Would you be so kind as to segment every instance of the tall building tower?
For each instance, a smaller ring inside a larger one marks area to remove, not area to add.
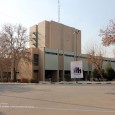
[[[30,28],[30,49],[31,47],[33,49],[33,53],[35,53],[35,55],[39,55],[39,63],[38,67],[36,66],[32,66],[34,72],[33,75],[36,76],[38,75],[38,79],[43,81],[50,78],[53,81],[59,81],[64,80],[64,75],[70,73],[70,62],[73,61],[77,60],[77,57],[80,53],[81,55],[81,31],[72,27],[67,26],[58,22],[50,21],[43,21],[38,24],[31,27]],[[38,70],[38,74],[37,72]],[[34,61],[34,58],[33,59]]]
[[[38,48],[41,47],[49,48],[53,49],[57,49],[65,51],[76,52],[78,54],[82,53],[81,52],[81,31],[72,27],[67,26],[60,23],[59,23],[52,21],[44,21],[42,22],[37,25],[32,26],[30,29],[30,47]]]

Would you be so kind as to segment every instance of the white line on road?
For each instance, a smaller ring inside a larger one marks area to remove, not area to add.
[[[8,105],[8,103],[0,103],[0,105]]]
[[[64,111],[75,111],[88,112],[98,112],[111,113],[115,113],[115,110],[103,110],[99,109],[101,110],[93,109],[80,109],[74,108],[76,109],[66,108],[53,108],[45,107],[31,106],[12,106],[6,105],[8,106],[2,105],[0,105],[0,108],[10,108],[23,109],[36,109],[47,110],[51,110]]]

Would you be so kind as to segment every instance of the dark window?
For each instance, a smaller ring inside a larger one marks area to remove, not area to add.
[[[46,52],[46,54],[58,55],[56,54],[58,53],[50,52]]]
[[[39,62],[39,55],[38,54],[34,54],[34,65],[37,66],[38,66]]]
[[[71,57],[75,57],[72,55],[64,54],[64,56]]]

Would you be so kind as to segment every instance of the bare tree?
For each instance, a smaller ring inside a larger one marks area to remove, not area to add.
[[[97,70],[99,75],[102,80],[103,76],[103,70],[102,66],[104,59],[103,55],[104,55],[103,49],[102,51],[99,47],[97,47],[96,45],[94,46],[93,47],[88,49],[87,54],[87,58],[89,62],[93,65],[94,65],[95,69]]]
[[[8,81],[9,81],[9,76],[10,78],[9,74],[11,66],[11,60],[7,58],[0,58],[0,69],[1,77],[1,81],[5,81],[3,80]],[[5,77],[5,78],[4,79],[4,77]]]
[[[0,36],[0,72],[1,73],[0,76],[1,76],[1,81],[5,80],[3,78],[4,77],[4,73],[7,72],[7,81],[8,81],[8,71],[9,71],[9,68],[8,67],[11,66],[11,61],[10,58],[8,58],[8,56],[7,56],[7,49],[6,46],[3,45],[4,44],[4,39]],[[1,35],[1,34],[0,34]]]
[[[5,69],[4,59],[2,58],[0,58],[0,73],[1,81],[3,81],[3,76]]]
[[[114,44],[115,44],[115,20],[110,20],[110,22],[108,26],[104,29],[101,29],[100,32],[100,36],[102,36],[102,43],[104,46],[108,46]]]
[[[4,24],[2,28],[2,31],[0,33],[0,42],[3,44],[0,44],[0,49],[2,53],[3,55],[4,53],[4,58],[7,58],[11,60],[8,62],[11,62],[11,67],[13,68],[13,72],[12,77],[13,75],[13,80],[16,81],[17,71],[17,69],[19,62],[21,59],[22,58],[26,60],[29,59],[29,53],[27,51],[27,44],[29,40],[27,34],[27,29],[23,27],[23,26],[19,24],[20,25]]]

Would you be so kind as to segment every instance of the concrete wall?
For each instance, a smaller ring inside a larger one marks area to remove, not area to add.
[[[37,25],[35,25],[31,27],[30,28],[30,47],[36,47],[32,44],[35,44],[35,42],[34,38],[36,37],[33,33],[36,33],[37,34],[37,43],[38,41],[37,46],[40,47],[44,47],[53,49],[57,49],[67,51],[79,53],[81,53],[81,31],[76,29],[59,23],[52,21],[45,21],[41,22]]]
[[[18,67],[18,71],[19,73],[17,75],[17,79],[21,79],[25,78],[30,80],[31,79],[33,78],[33,73],[32,69],[33,71],[31,62],[26,62],[23,60],[21,60],[21,62]]]
[[[33,48],[29,49],[28,50],[29,54],[30,52],[29,59],[31,60],[27,61],[23,59],[20,60],[18,67],[18,71],[19,73],[17,75],[17,79],[23,79],[21,78],[32,79],[33,77],[33,70],[32,57],[33,59],[32,55],[33,57],[32,49]]]
[[[45,52],[45,70],[58,70],[58,50],[48,49],[46,49]]]
[[[60,49],[60,50],[64,48],[62,48],[63,46],[62,47],[63,41],[63,34],[62,25],[54,22],[52,20],[50,23],[49,21],[49,26],[50,34],[49,32],[50,36],[50,43],[49,41],[50,45],[49,44],[50,47],[48,48],[56,49]]]
[[[39,37],[38,36],[38,31],[37,28],[38,30],[38,25],[32,25],[34,26],[30,27],[30,31],[29,35],[30,39],[29,46],[30,44],[30,48],[35,48],[36,46],[36,39],[39,39],[35,37]],[[36,36],[36,35],[37,35],[37,36]]]
[[[45,48],[43,47],[44,48],[40,47],[39,50],[39,63],[40,61],[39,66],[39,81],[45,81],[45,52],[44,54]]]
[[[49,42],[50,40],[49,44],[50,48],[55,49],[63,50],[65,51],[69,51],[74,52],[72,51],[76,52],[75,51],[78,53],[81,53],[81,33],[80,29],[79,31],[77,34],[76,30],[77,32],[78,30],[76,29],[62,24],[61,24],[53,21],[49,22],[49,30],[50,30],[49,34],[50,32],[49,37]]]
[[[73,60],[74,62],[74,52],[64,52],[64,70],[66,70],[70,71],[71,66],[70,65]]]
[[[45,29],[46,25],[46,22],[44,21],[38,24],[38,47],[46,47],[46,27]]]
[[[57,50],[53,49],[45,48],[45,70],[70,70],[70,65],[71,61],[74,61],[74,52],[66,52],[68,51],[64,52],[61,50]]]

